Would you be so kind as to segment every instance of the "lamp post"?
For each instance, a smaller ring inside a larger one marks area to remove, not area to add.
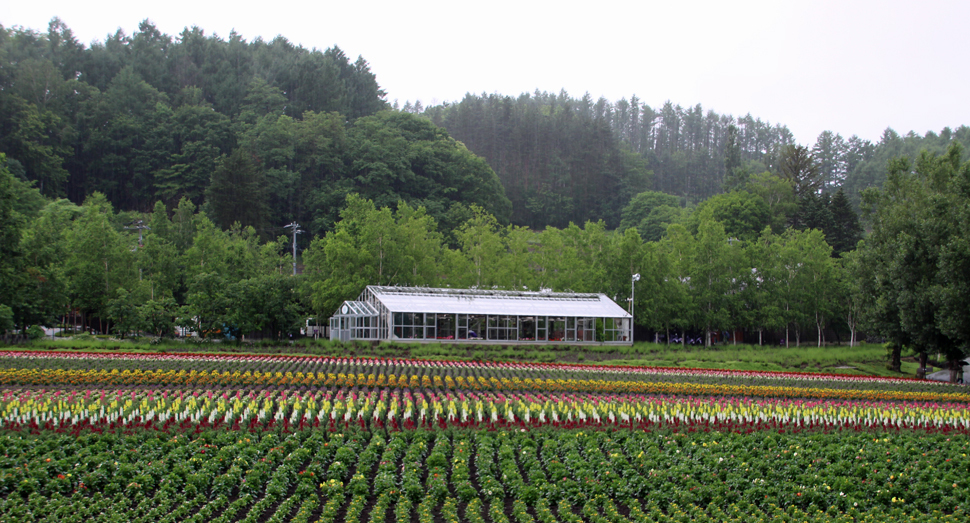
[[[640,280],[640,273],[636,273],[632,275],[631,284],[631,291],[630,308],[631,320],[630,335],[631,345],[634,340],[634,310],[635,304],[634,300],[635,294],[635,283]]]

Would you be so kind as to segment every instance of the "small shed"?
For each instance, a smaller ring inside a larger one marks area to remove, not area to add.
[[[555,343],[632,344],[632,316],[604,294],[409,287],[368,286],[357,300],[344,302],[330,320],[330,339],[343,341],[358,340],[391,340],[504,343]]]

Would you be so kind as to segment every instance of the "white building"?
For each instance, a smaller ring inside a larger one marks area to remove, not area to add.
[[[603,294],[402,287],[368,286],[356,301],[345,301],[330,321],[330,340],[385,340],[516,343],[583,343],[632,344],[631,315]]]

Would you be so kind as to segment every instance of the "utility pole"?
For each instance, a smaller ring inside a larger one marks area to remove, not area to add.
[[[144,224],[143,220],[137,220],[127,224],[123,229],[129,230],[133,230],[137,229],[139,232],[139,240],[138,244],[135,249],[135,250],[143,245],[143,230],[150,230],[150,227],[145,225]]]
[[[296,235],[300,233],[304,232],[296,222],[292,222],[284,227],[291,230],[292,236],[293,273],[294,277],[297,273],[296,248]]]
[[[634,321],[634,309],[635,305],[634,301],[635,293],[635,283],[640,280],[641,277],[639,273],[637,273],[632,275],[631,280],[631,294],[630,303],[631,325],[630,336],[631,342],[634,341],[633,333],[635,328]]]
[[[123,229],[130,230],[138,230],[139,236],[139,240],[137,246],[132,250],[136,252],[139,247],[143,246],[143,230],[150,230],[150,227],[145,225],[144,224],[143,220],[137,220],[127,224]],[[142,281],[142,270],[143,269],[139,268],[139,280]]]

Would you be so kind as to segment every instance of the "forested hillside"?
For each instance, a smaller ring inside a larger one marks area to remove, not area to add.
[[[681,206],[698,203],[720,193],[743,186],[749,176],[766,172],[780,174],[786,147],[796,144],[791,132],[783,124],[772,124],[749,114],[739,117],[704,110],[700,104],[687,108],[668,102],[656,110],[634,96],[614,102],[601,98],[594,102],[588,93],[578,100],[564,92],[557,94],[537,92],[516,97],[497,94],[467,95],[459,102],[430,107],[407,103],[402,110],[424,113],[488,162],[499,176],[513,205],[513,222],[534,227],[566,225],[570,220],[580,223],[587,219],[603,219],[613,228],[621,221],[615,200],[627,201],[644,187],[681,198]],[[915,157],[923,148],[940,155],[953,139],[970,148],[970,128],[962,126],[920,136],[910,132],[904,136],[888,128],[877,143],[826,131],[819,135],[814,144],[803,144],[815,164],[822,193],[835,194],[840,187],[857,209],[863,189],[882,186],[889,160],[897,156]]]
[[[457,223],[474,203],[507,221],[510,212],[501,186],[490,167],[427,120],[409,114],[388,112],[381,88],[362,56],[353,61],[336,47],[322,51],[294,45],[282,37],[248,42],[233,32],[227,40],[192,27],[175,37],[162,33],[146,20],[132,36],[121,31],[89,47],[80,44],[67,26],[55,19],[44,33],[18,27],[0,29],[0,151],[7,154],[7,166],[17,178],[32,181],[46,198],[67,197],[76,204],[98,191],[118,210],[148,212],[160,200],[173,210],[182,198],[203,206],[218,225],[228,229],[235,221],[263,230],[297,220],[315,234],[331,229],[346,193],[356,191],[389,206],[401,199],[425,206],[439,221]]]
[[[786,148],[795,144],[790,130],[748,114],[738,117],[668,102],[655,109],[635,97],[614,101],[540,92],[515,97],[499,94],[466,95],[462,101],[425,108],[418,102],[393,111],[363,56],[351,61],[337,46],[323,51],[294,45],[283,37],[248,42],[234,32],[224,39],[193,26],[174,36],[162,33],[146,19],[131,36],[120,31],[89,46],[79,43],[68,27],[55,18],[45,32],[18,27],[0,28],[0,147],[14,176],[34,183],[45,197],[67,197],[77,205],[97,190],[119,211],[149,211],[159,199],[172,210],[183,197],[204,208],[223,229],[238,221],[266,234],[295,220],[316,235],[332,229],[346,193],[358,192],[381,206],[393,206],[400,200],[423,206],[446,230],[454,229],[471,215],[470,205],[479,204],[501,220],[537,229],[603,219],[609,229],[621,226],[623,208],[642,192],[650,190],[676,196],[681,208],[688,208],[720,193],[746,187],[751,177],[767,172],[780,176]],[[857,210],[862,189],[881,186],[889,159],[902,155],[914,157],[923,149],[941,154],[952,139],[970,147],[970,129],[964,126],[922,136],[887,130],[877,143],[826,131],[805,147],[817,171],[821,194],[842,190]]]
[[[598,106],[599,112],[589,103],[583,104],[564,95],[537,93],[533,96],[525,94],[516,99],[499,95],[481,96],[468,95],[459,104],[430,107],[424,113],[477,154],[485,158],[498,175],[512,204],[512,222],[540,229],[548,225],[561,227],[590,220],[604,220],[611,229],[619,225],[621,208],[635,195],[651,187],[651,176],[646,162],[621,140],[602,113],[603,105]]]
[[[779,148],[792,143],[791,133],[784,126],[768,124],[749,115],[739,119],[703,111],[700,105],[685,110],[668,102],[658,112],[634,97],[613,103],[601,98],[595,102],[588,94],[577,100],[564,92],[557,94],[539,92],[517,96],[467,94],[459,103],[430,107],[423,112],[488,161],[499,176],[513,205],[513,222],[538,227],[545,225],[565,226],[570,220],[580,223],[586,219],[604,219],[611,228],[620,225],[619,209],[634,195],[647,189],[673,194],[695,203],[722,191],[726,151],[734,146],[742,162],[760,162],[759,171],[772,164]]]

